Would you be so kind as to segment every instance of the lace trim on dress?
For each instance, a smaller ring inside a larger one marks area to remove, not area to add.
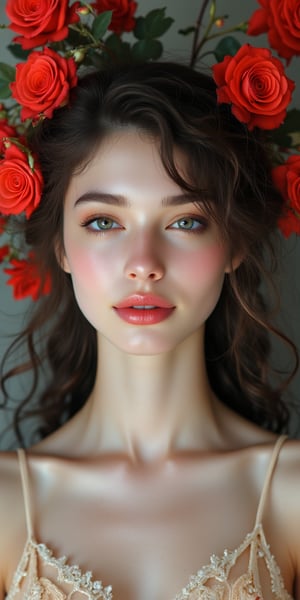
[[[25,596],[25,600],[41,600],[50,599],[61,600],[70,599],[75,592],[80,592],[86,595],[89,600],[112,600],[112,586],[104,587],[101,581],[97,580],[93,581],[92,573],[90,570],[83,574],[77,565],[68,565],[66,556],[56,559],[49,548],[44,544],[39,544],[32,539],[27,542],[19,565],[15,573],[10,591],[5,600],[12,600],[15,595],[21,591],[21,587],[24,580],[26,589]],[[38,571],[38,557],[40,557],[46,566],[53,567],[57,570],[57,582],[72,585],[72,589],[68,595],[61,590],[49,579],[44,577],[40,577]]]
[[[292,596],[286,591],[280,570],[273,555],[271,553],[270,548],[266,541],[265,535],[261,524],[257,524],[254,530],[247,535],[245,539],[239,547],[233,551],[225,550],[221,558],[213,554],[210,559],[210,563],[199,570],[196,575],[191,576],[189,583],[177,595],[174,600],[263,600],[262,592],[260,582],[258,564],[258,559],[264,560],[270,575],[271,586],[271,590],[277,600],[293,600]],[[228,579],[232,568],[236,563],[239,557],[250,547],[250,555],[248,571],[232,583]],[[212,583],[208,588],[207,584],[208,582]]]
[[[188,583],[176,596],[174,600],[263,600],[260,582],[259,561],[263,561],[270,576],[270,589],[275,600],[293,600],[292,596],[286,591],[280,570],[266,540],[262,525],[262,518],[269,487],[281,447],[287,436],[280,436],[275,443],[258,507],[255,524],[252,532],[248,534],[238,548],[232,551],[225,550],[222,557],[212,555],[209,564],[203,567],[194,575],[190,579]],[[101,581],[93,579],[91,570],[83,573],[77,565],[68,565],[66,556],[55,558],[52,552],[47,546],[36,541],[33,534],[30,489],[26,458],[24,450],[18,450],[24,498],[28,539],[21,560],[13,578],[12,584],[6,600],[14,600],[15,596],[20,592],[24,594],[24,600],[69,600],[76,591],[83,594],[90,600],[113,600],[112,585],[104,587]],[[247,572],[230,582],[230,572],[242,555],[249,549],[249,559]],[[50,579],[39,574],[39,561],[46,567],[54,568],[56,572],[55,583]],[[56,583],[68,584],[70,588],[69,593],[63,591]]]
[[[262,525],[258,524],[237,549],[232,551],[225,550],[222,557],[212,555],[209,564],[201,568],[197,573],[191,577],[189,582],[176,596],[174,600],[263,600],[259,578],[258,559],[264,560],[270,575],[271,590],[276,600],[293,600],[292,596],[285,590],[284,583],[278,566],[269,546],[266,541]],[[83,573],[77,565],[68,565],[66,557],[56,558],[48,547],[44,544],[40,544],[32,539],[27,542],[23,555],[14,577],[11,588],[6,600],[12,600],[17,593],[21,591],[21,587],[25,581],[25,591],[24,600],[69,600],[76,591],[83,594],[90,600],[113,600],[112,585],[104,587],[101,581],[97,580],[93,581],[92,571]],[[38,556],[42,559],[44,565],[54,567],[57,572],[57,583],[71,584],[72,588],[68,594],[64,593],[54,582],[47,578],[38,576]],[[232,568],[236,563],[238,558],[250,547],[249,566],[247,572],[232,583],[228,580]]]

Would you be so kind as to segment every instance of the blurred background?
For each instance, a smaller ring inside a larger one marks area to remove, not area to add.
[[[299,274],[300,252],[300,241],[293,235],[289,240],[282,239],[280,251],[282,266],[281,273],[278,280],[278,284],[282,298],[282,305],[279,318],[279,322],[285,333],[293,339],[299,350],[300,346],[300,279]],[[183,29],[194,24],[198,15],[202,1],[196,0],[139,0],[137,14],[143,15],[153,8],[167,7],[166,14],[174,18],[175,22],[162,39],[165,50],[164,58],[183,62],[188,62],[192,40],[192,36],[183,36],[178,34],[178,29]],[[7,276],[0,270],[0,359],[2,358],[8,345],[26,321],[26,316],[31,306],[31,300],[14,301],[11,287],[6,285]],[[258,7],[256,0],[217,0],[217,16],[231,14],[225,24],[226,28],[248,20],[252,14]],[[9,407],[0,409],[0,450],[14,446],[14,437],[6,428],[11,419],[11,411]],[[292,59],[291,63],[286,71],[289,77],[297,82],[296,90],[293,96],[293,105],[300,109],[300,57]],[[0,34],[0,61],[14,64],[14,60],[6,48],[14,34],[9,29],[1,29]],[[290,388],[292,400],[300,407],[300,374],[297,375]],[[18,377],[13,383],[13,394],[17,400],[19,396],[26,387],[27,378]],[[283,363],[289,366],[289,356],[281,346],[274,345],[274,357],[275,363],[283,359]],[[265,36],[251,37],[251,43],[257,46],[268,46]],[[7,19],[5,13],[5,0],[0,0],[0,24],[7,24]],[[295,413],[292,424],[292,431],[294,435],[300,437],[300,425]],[[249,37],[242,33],[234,34],[241,42],[250,41]],[[205,64],[208,65],[215,61],[213,57],[208,56]],[[28,422],[27,427],[29,433],[31,424]],[[216,45],[211,42],[211,49]],[[0,408],[2,398],[0,393]]]

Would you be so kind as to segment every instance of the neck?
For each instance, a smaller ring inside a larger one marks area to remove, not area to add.
[[[98,449],[114,452],[124,452],[134,461],[156,461],[169,456],[176,451],[200,449],[201,439],[207,448],[208,434],[215,441],[219,433],[215,410],[216,401],[208,381],[205,365],[203,346],[203,333],[192,336],[172,352],[153,356],[128,355],[118,350],[106,340],[99,338],[99,356],[100,356],[95,385],[89,401],[83,410],[86,424],[87,437],[94,450]]]

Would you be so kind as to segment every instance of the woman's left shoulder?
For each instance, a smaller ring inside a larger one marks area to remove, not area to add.
[[[300,440],[294,439],[285,439],[282,444],[279,454],[278,459],[278,469],[279,473],[278,476],[282,477],[288,487],[291,485],[298,489],[300,493]]]
[[[291,502],[296,494],[298,498],[298,506],[300,511],[300,440],[285,438],[287,439],[282,439],[282,444],[278,452],[277,459],[274,470],[274,485],[279,487],[281,495],[289,496],[293,496],[290,498]],[[291,495],[291,490],[294,493]]]
[[[294,548],[298,563],[300,570],[300,546],[299,542],[300,538],[300,440],[287,439],[281,447],[272,482],[273,491],[272,498],[281,521],[287,533],[292,547]]]

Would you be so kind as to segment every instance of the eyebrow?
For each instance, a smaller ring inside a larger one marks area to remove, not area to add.
[[[118,195],[112,194],[96,191],[92,191],[84,194],[79,197],[76,201],[74,206],[89,202],[96,202],[108,204],[117,206],[122,207],[130,207],[130,203],[127,198],[122,195]],[[162,207],[175,206],[182,205],[201,201],[201,194],[186,193],[184,193],[172,196],[169,196],[162,198]]]

